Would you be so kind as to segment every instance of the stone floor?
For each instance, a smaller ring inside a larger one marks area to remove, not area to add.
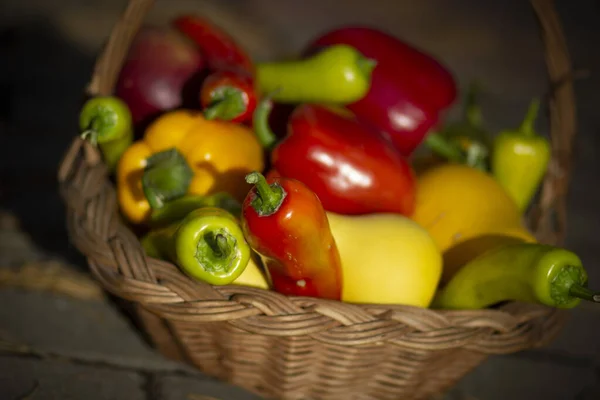
[[[82,89],[89,77],[95,55],[126,2],[122,0],[56,0],[2,0],[0,8],[0,186],[0,399],[157,399],[256,399],[242,390],[211,379],[183,365],[167,361],[149,347],[140,333],[116,306],[88,279],[84,259],[67,243],[63,207],[56,192],[56,167],[73,134]],[[173,0],[158,2],[148,19],[161,23],[179,11],[192,9],[205,13],[230,31],[258,60],[294,53],[313,35],[338,24],[357,21],[376,24],[440,57],[455,73],[462,88],[475,78],[486,85],[483,100],[485,118],[494,131],[518,123],[531,97],[546,91],[544,60],[535,20],[526,1],[481,2],[476,0],[435,1],[380,0],[376,2],[307,0],[302,2],[267,0]],[[463,379],[446,399],[600,399],[600,309],[586,304],[575,311],[561,336],[548,348],[502,357],[493,357]],[[576,2],[558,2],[575,68],[589,71],[591,76],[576,83],[579,131],[576,143],[576,163],[569,204],[568,247],[579,253],[590,274],[591,284],[600,288],[600,261],[595,221],[599,218],[600,190],[594,188],[599,172],[600,125],[596,110],[600,57],[595,50],[600,39],[597,23],[600,9],[596,0],[580,0]],[[52,277],[68,275],[75,284],[56,284]],[[29,273],[39,277],[33,282],[20,279]]]

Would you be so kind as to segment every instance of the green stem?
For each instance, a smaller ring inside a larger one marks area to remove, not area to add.
[[[479,87],[475,83],[471,83],[468,90],[467,94],[465,98],[464,109],[464,117],[467,122],[472,126],[477,127],[481,127],[482,123],[482,117],[481,110],[477,102],[477,96],[479,92]]]
[[[277,141],[277,137],[270,128],[269,123],[269,116],[273,106],[273,102],[269,96],[265,96],[265,98],[260,101],[253,114],[253,127],[258,140],[265,149],[270,150]]]
[[[147,165],[142,176],[142,185],[144,193],[152,209],[162,208],[168,202],[183,196],[186,194],[193,176],[193,172],[187,163],[185,159],[177,149],[173,148],[154,154],[146,160]]]
[[[425,140],[426,145],[435,153],[451,161],[462,163],[466,160],[463,152],[460,148],[444,138],[438,133],[433,132],[428,134]]]
[[[485,146],[477,142],[472,142],[469,146],[466,157],[466,164],[471,167],[485,171],[487,167],[485,162],[488,155],[488,151]]]
[[[595,292],[583,286],[576,284],[572,284],[569,289],[569,293],[571,296],[579,298],[584,300],[591,301],[596,303],[600,303],[600,292]]]
[[[207,235],[205,239],[207,243],[210,247],[212,249],[213,253],[216,258],[225,258],[225,256],[231,252],[231,249],[228,242],[227,238],[221,233],[216,234],[212,233]]]
[[[80,135],[81,138],[89,141],[92,146],[96,147],[98,143],[99,129],[98,125],[100,121],[98,116],[91,117],[91,119],[86,129]]]
[[[245,94],[239,89],[227,86],[219,89],[212,97],[212,102],[203,111],[204,117],[209,120],[216,119],[227,121],[229,121],[239,116],[246,111],[247,105],[245,99]]]
[[[371,78],[372,72],[377,65],[377,61],[363,56],[362,56],[358,58],[357,63],[358,68],[363,74],[363,76]]]
[[[278,184],[268,184],[264,176],[258,172],[253,172],[245,176],[246,182],[250,184],[254,184],[256,188],[256,195],[251,203],[252,206],[260,216],[267,216],[273,214],[278,210],[287,194],[283,188]]]
[[[197,250],[194,257],[199,264],[205,271],[212,272],[229,272],[231,268],[235,265],[234,260],[236,257],[236,239],[231,235],[223,231],[220,232],[210,231],[200,237],[197,246]]]
[[[540,101],[537,97],[531,101],[531,102],[524,120],[521,124],[519,130],[523,135],[528,136],[534,136],[535,134],[534,126],[539,112],[540,105]]]

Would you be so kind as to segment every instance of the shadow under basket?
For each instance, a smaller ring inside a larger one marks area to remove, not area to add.
[[[491,354],[506,354],[543,346],[554,338],[564,324],[565,311],[532,304],[508,303],[498,308],[472,311],[441,311],[404,306],[358,305],[305,297],[288,297],[272,291],[240,286],[213,286],[188,279],[174,264],[146,256],[137,237],[121,219],[113,186],[99,152],[85,141],[75,137],[58,170],[61,195],[67,207],[67,222],[70,240],[87,258],[91,273],[106,290],[135,307],[145,330],[161,353],[170,358],[189,362],[207,374],[232,383],[267,398],[290,399],[424,399],[443,393]],[[565,200],[570,172],[570,157],[575,128],[575,109],[573,89],[569,81],[570,63],[558,17],[551,0],[532,0],[531,4],[539,22],[546,55],[551,92],[548,96],[553,157],[537,203],[529,216],[529,226],[541,242],[557,244],[563,240],[565,221]],[[86,95],[110,95],[129,46],[152,4],[150,0],[131,0],[114,29],[98,59]]]

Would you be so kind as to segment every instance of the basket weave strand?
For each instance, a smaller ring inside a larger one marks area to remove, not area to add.
[[[460,311],[440,311],[407,306],[358,305],[304,297],[287,297],[275,292],[240,286],[213,286],[187,278],[174,264],[145,256],[137,237],[123,222],[118,210],[114,188],[98,151],[84,140],[76,138],[64,156],[58,174],[61,194],[67,207],[67,225],[71,242],[86,256],[91,273],[107,291],[142,308],[141,317],[148,321],[149,333],[161,349],[171,345],[170,355],[176,353],[208,374],[231,382],[266,397],[284,399],[422,399],[444,391],[491,354],[507,354],[544,345],[555,337],[564,323],[565,314],[558,310],[537,305],[510,303],[496,309]],[[571,83],[567,81],[553,93],[551,126],[555,147],[556,172],[547,175],[538,209],[539,234],[557,239],[561,234],[545,215],[552,212],[561,213],[566,192],[570,167],[569,157],[574,129],[574,108],[569,99]],[[111,93],[126,51],[152,2],[148,0],[132,0],[117,24],[97,64],[88,90],[90,95]],[[550,80],[555,83],[569,71],[568,57],[552,4],[549,0],[531,0],[541,22],[548,57]]]

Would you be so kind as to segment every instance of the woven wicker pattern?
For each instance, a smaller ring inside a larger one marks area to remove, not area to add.
[[[177,353],[207,373],[232,382],[264,396],[284,399],[424,399],[447,389],[490,354],[505,354],[543,345],[553,338],[562,326],[564,314],[548,307],[510,303],[499,309],[471,311],[439,311],[403,306],[366,306],[302,297],[287,297],[272,291],[236,286],[213,286],[190,280],[170,263],[146,257],[135,234],[124,224],[119,214],[114,189],[98,151],[82,140],[75,139],[64,157],[58,174],[61,193],[67,207],[67,223],[71,241],[87,258],[91,272],[106,290],[143,308],[150,334],[170,355]],[[564,213],[564,201],[570,169],[569,157],[574,127],[574,113],[570,83],[566,82],[556,90],[552,102],[552,131],[556,151],[555,166],[546,180],[536,219],[539,234],[555,241],[563,234],[549,223],[552,212]],[[99,59],[88,89],[89,95],[110,94],[128,45],[152,2],[145,0],[131,0]],[[553,81],[568,73],[569,62],[551,1],[533,0],[534,8],[542,18],[545,43],[548,49],[549,71]],[[565,228],[561,216],[559,228]]]

